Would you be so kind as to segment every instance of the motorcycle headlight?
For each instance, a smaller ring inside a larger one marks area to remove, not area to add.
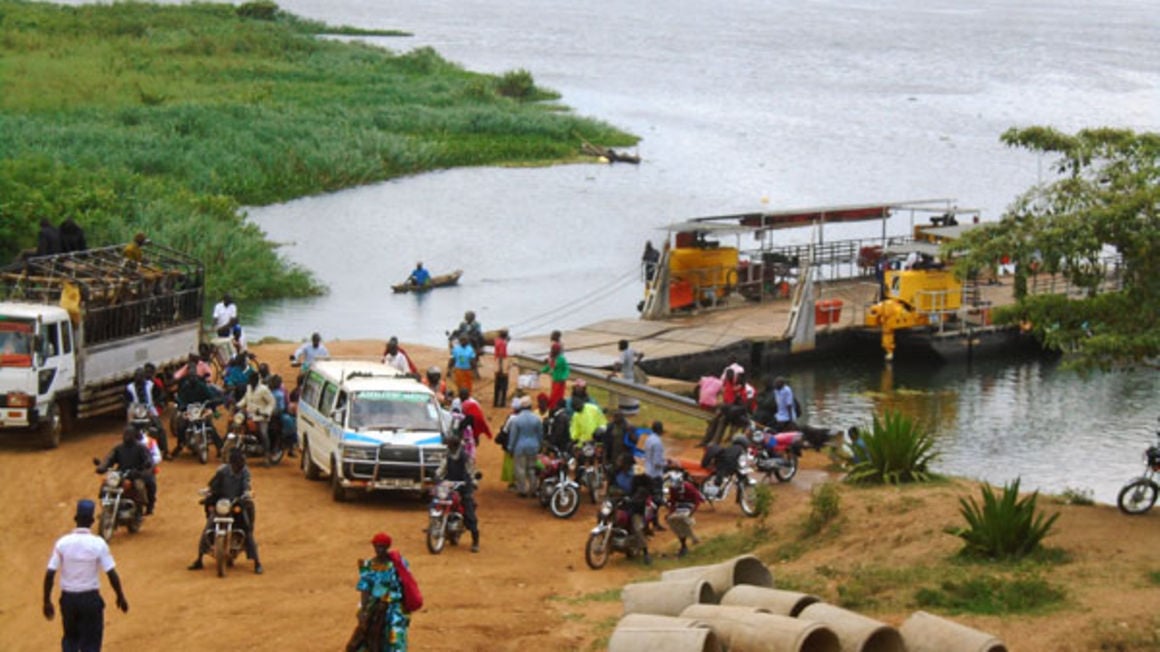
[[[131,416],[133,420],[144,420],[148,418],[148,410],[146,406],[138,403],[133,405],[131,411]]]
[[[611,516],[613,509],[612,503],[609,501],[604,501],[598,514],[602,517],[607,517]]]
[[[451,488],[449,484],[441,483],[435,487],[435,497],[439,500],[444,500],[448,499],[451,493]]]
[[[228,516],[230,512],[231,502],[229,499],[221,498],[215,504],[215,513],[220,516]]]
[[[106,476],[105,480],[105,484],[110,487],[116,487],[120,484],[121,478],[121,473],[114,471],[110,471]]]
[[[577,462],[576,458],[573,457],[568,460],[567,465],[568,469],[571,470],[575,470],[576,466],[577,466]]]
[[[244,414],[240,411],[235,413],[233,420],[233,424],[240,426],[244,423],[245,419]]]

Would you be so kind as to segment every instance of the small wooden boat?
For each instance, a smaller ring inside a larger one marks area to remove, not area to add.
[[[409,280],[391,286],[394,293],[420,292],[424,292],[434,288],[452,286],[456,285],[463,272],[459,269],[447,274],[432,276],[427,284],[422,286],[414,286]]]

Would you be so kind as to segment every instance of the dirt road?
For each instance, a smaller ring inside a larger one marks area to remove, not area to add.
[[[585,537],[594,520],[594,508],[586,502],[571,520],[555,519],[537,504],[509,493],[498,479],[502,458],[498,447],[485,442],[478,455],[485,478],[478,496],[483,551],[472,555],[466,547],[449,548],[436,557],[424,549],[425,504],[414,497],[371,496],[351,503],[334,503],[324,483],[305,480],[294,459],[286,458],[278,468],[251,468],[258,506],[257,533],[266,574],[257,577],[247,562],[220,580],[213,571],[187,572],[203,522],[196,492],[213,476],[214,462],[203,467],[187,455],[162,465],[157,512],[136,535],[119,529],[111,544],[131,607],[127,616],[112,609],[111,589],[103,588],[107,603],[106,650],[245,648],[251,650],[340,650],[354,625],[356,562],[373,553],[369,541],[374,532],[385,529],[408,559],[423,590],[426,606],[411,626],[414,650],[519,649],[571,649],[586,646],[587,627],[574,626],[564,613],[577,609],[565,600],[622,585],[637,567],[620,557],[599,573],[588,569],[582,556]],[[0,629],[5,635],[0,647],[11,652],[58,648],[59,622],[46,623],[39,611],[44,567],[54,540],[69,529],[76,499],[96,496],[100,478],[94,474],[90,458],[103,455],[119,441],[121,419],[87,421],[55,451],[42,451],[11,436],[0,439],[0,483],[5,489],[4,526],[0,531]],[[285,362],[292,345],[254,346],[260,358],[291,380],[293,372]],[[381,354],[379,342],[342,342],[328,344],[334,356]],[[444,351],[408,347],[420,367],[447,365]],[[504,415],[487,410],[496,430]],[[489,384],[479,394],[487,407],[491,391]],[[662,546],[673,549],[672,536]]]

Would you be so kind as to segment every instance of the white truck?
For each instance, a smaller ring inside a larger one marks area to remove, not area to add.
[[[0,430],[36,431],[47,448],[59,446],[62,434],[70,430],[75,418],[124,411],[123,392],[135,369],[151,362],[160,370],[177,366],[198,349],[203,303],[204,268],[196,260],[152,243],[144,249],[140,262],[124,255],[122,247],[114,246],[56,255],[30,258],[0,270]]]

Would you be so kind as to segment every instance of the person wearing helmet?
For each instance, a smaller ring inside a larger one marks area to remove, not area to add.
[[[442,406],[446,408],[450,402],[446,381],[443,377],[439,366],[430,366],[426,372],[424,382],[431,391],[435,393]]]
[[[479,533],[475,502],[473,497],[475,487],[476,473],[472,458],[465,452],[461,436],[453,431],[444,437],[444,442],[447,448],[447,452],[436,473],[436,479],[462,483],[459,489],[462,504],[464,511],[464,524],[472,536],[471,552],[479,552]]]
[[[703,496],[693,483],[688,481],[680,471],[669,471],[665,476],[665,485],[668,490],[666,504],[668,511],[666,521],[674,534],[680,542],[680,548],[677,555],[679,559],[687,554],[688,550],[687,542],[690,538],[695,546],[701,542],[693,530],[695,524],[694,513],[704,500]]]

